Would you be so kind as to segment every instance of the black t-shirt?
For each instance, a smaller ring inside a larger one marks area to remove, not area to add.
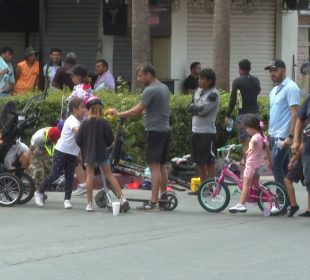
[[[189,75],[185,80],[183,85],[184,91],[186,94],[188,90],[195,90],[199,86],[198,82],[198,78],[195,77],[191,75]]]
[[[305,121],[306,126],[310,124],[310,95],[306,100],[303,105],[300,106],[297,116],[303,121]],[[304,153],[308,155],[310,155],[310,133],[303,133],[304,149]]]
[[[255,114],[258,113],[258,108],[257,97],[261,90],[260,85],[258,78],[248,74],[238,78],[233,81],[231,95],[229,105],[227,112],[227,117],[231,117],[230,116],[236,104],[237,100],[237,91],[239,90],[241,94],[242,102],[242,107],[243,108],[239,109],[239,114],[246,114],[251,113]]]
[[[80,147],[85,163],[92,164],[97,163],[101,163],[109,158],[109,154],[107,148],[112,144],[114,137],[112,130],[109,124],[105,119],[101,118],[97,119],[92,117],[83,121],[80,126],[78,132],[76,136],[76,144]]]

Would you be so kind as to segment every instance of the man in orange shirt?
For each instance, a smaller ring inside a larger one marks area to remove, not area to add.
[[[20,94],[31,91],[38,87],[39,78],[39,65],[38,61],[36,61],[37,52],[31,47],[29,47],[25,49],[25,54],[24,52],[25,59],[17,64],[16,75],[15,93]]]

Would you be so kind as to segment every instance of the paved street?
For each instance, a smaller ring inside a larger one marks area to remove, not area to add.
[[[197,197],[178,192],[179,204],[175,211],[144,213],[133,210],[126,214],[115,216],[105,209],[99,209],[94,213],[85,212],[85,197],[73,198],[73,210],[63,210],[62,193],[50,193],[45,209],[37,209],[33,200],[24,206],[15,206],[11,208],[0,208],[1,231],[0,264],[1,280],[22,280],[101,279],[151,280],[156,279],[232,279],[236,280],[274,279],[310,279],[309,257],[309,242],[310,218],[263,217],[257,205],[249,205],[247,214],[232,215],[226,210],[218,214],[211,214],[202,209],[198,203]],[[298,185],[297,192],[302,211],[306,205],[306,190]],[[127,196],[150,196],[148,191],[140,192],[132,191]],[[232,206],[238,197],[233,196]],[[139,204],[131,203],[132,209]]]

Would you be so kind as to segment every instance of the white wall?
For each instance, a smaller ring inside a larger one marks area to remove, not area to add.
[[[276,58],[280,58],[285,62],[287,69],[287,74],[291,79],[296,78],[292,77],[293,73],[293,54],[295,58],[295,63],[297,63],[298,45],[298,12],[296,11],[283,12],[278,8],[277,12],[276,25],[277,23],[276,32]],[[294,75],[296,76],[296,70]]]
[[[171,47],[171,76],[170,74],[171,79],[176,79],[175,84],[175,92],[181,92],[182,83],[187,73],[186,64],[187,66],[187,1],[183,0],[180,0],[181,4],[180,9],[176,11],[172,11],[172,24]]]

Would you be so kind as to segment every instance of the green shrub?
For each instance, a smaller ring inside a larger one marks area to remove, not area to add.
[[[191,125],[191,116],[187,113],[187,108],[190,101],[191,97],[187,95],[173,95],[171,98],[171,122],[172,132],[170,150],[168,158],[179,156],[190,153]],[[50,91],[46,100],[32,104],[28,113],[37,112],[41,112],[37,127],[27,130],[21,139],[26,143],[29,143],[32,134],[38,129],[42,127],[54,125],[61,115],[61,101],[63,97],[65,101],[69,93],[63,95],[61,91]],[[138,116],[133,118],[129,118],[126,122],[125,127],[125,150],[133,157],[136,162],[143,163],[144,159],[144,129],[142,116]],[[220,109],[218,115],[216,124],[217,128],[217,146],[219,147],[229,143],[238,143],[236,128],[228,135],[225,122],[226,112],[229,100],[229,94],[221,91],[221,96]],[[108,93],[100,93],[99,95],[102,99],[106,108],[113,107],[122,111],[130,108],[139,102],[140,96],[136,94],[128,94],[128,90],[124,90],[124,93],[118,93],[114,94]],[[34,94],[28,94],[20,96],[7,98],[0,98],[0,105],[10,100],[16,102],[18,109],[22,109],[27,99]],[[269,108],[269,101],[267,96],[260,96],[259,101],[260,111],[264,121],[267,123]],[[115,129],[117,124],[117,118],[109,118],[112,128]],[[236,111],[233,115],[235,118]]]

